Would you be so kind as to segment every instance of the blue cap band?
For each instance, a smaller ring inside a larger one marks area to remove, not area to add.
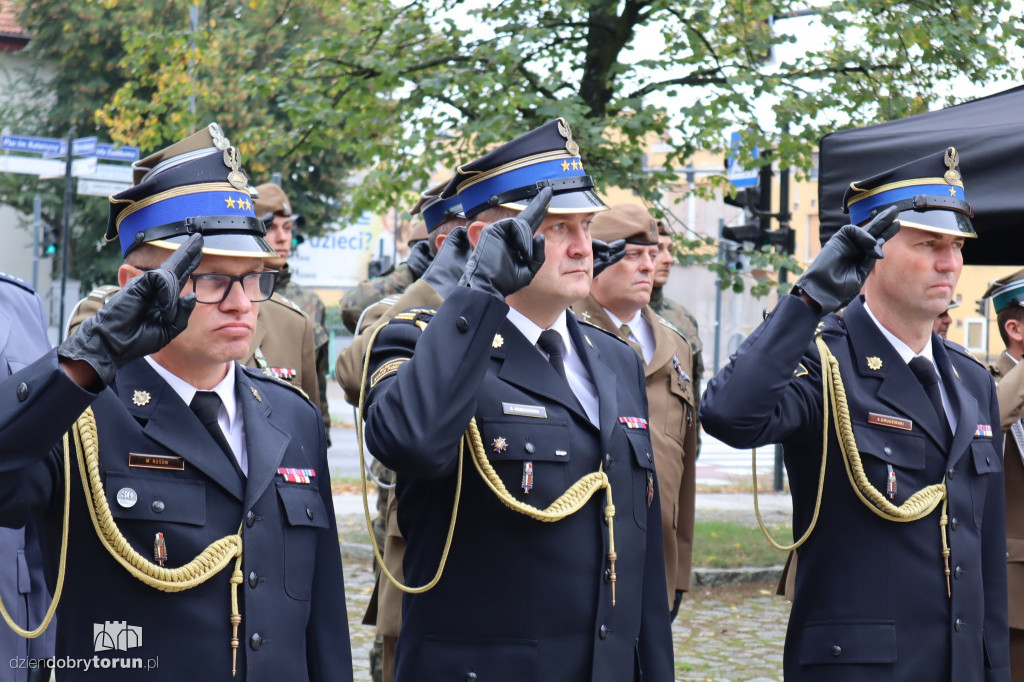
[[[118,221],[118,235],[123,255],[134,245],[136,233],[158,226],[181,221],[198,216],[246,216],[255,218],[252,200],[247,192],[216,190],[200,190],[177,196],[170,196],[132,211],[126,211]]]
[[[870,219],[874,210],[907,199],[922,195],[957,199],[961,201],[966,201],[963,187],[947,184],[921,184],[895,188],[877,193],[851,203],[848,208],[852,224],[859,224]]]
[[[461,198],[457,195],[446,199],[442,199],[423,207],[422,214],[428,232],[433,230],[446,220],[462,211]]]
[[[535,186],[538,181],[553,180],[586,175],[580,158],[567,156],[564,153],[557,158],[502,172],[492,177],[470,184],[459,190],[459,197],[467,215],[478,213],[482,208],[490,206],[490,198],[522,187]]]

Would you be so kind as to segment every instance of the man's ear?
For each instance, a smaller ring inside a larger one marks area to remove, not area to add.
[[[1004,323],[1004,328],[1007,333],[1008,338],[1018,343],[1018,344],[1024,342],[1024,325],[1021,320],[1013,319],[1009,319]]]
[[[118,281],[119,287],[123,288],[129,280],[143,272],[130,264],[122,264],[118,270]]]
[[[481,221],[474,221],[467,229],[468,238],[474,249],[478,242],[483,229],[488,224]]]
[[[447,237],[447,233],[444,233],[435,235],[435,254],[440,250],[442,245]]]

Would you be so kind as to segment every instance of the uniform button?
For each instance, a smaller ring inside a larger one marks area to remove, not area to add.
[[[258,575],[255,571],[251,571],[248,577],[248,581],[250,588],[255,589],[259,583],[259,579]]]
[[[947,472],[947,477],[952,480],[955,476],[955,469],[950,468]]]
[[[29,389],[26,383],[22,382],[17,387],[16,392],[19,402],[22,402],[26,400],[29,394]]]
[[[165,508],[165,503],[159,499],[152,502],[151,509],[152,507],[153,512],[157,513],[161,513]]]
[[[961,567],[957,566],[954,570],[953,574],[955,579],[960,579],[962,576],[963,572]]]
[[[611,569],[607,567],[604,571],[604,581],[608,584],[611,580]]]
[[[957,632],[961,631],[962,626],[966,623],[965,622],[958,618],[956,620],[954,624],[954,628]]]
[[[526,451],[526,452],[531,454],[535,452],[535,446],[530,442],[526,442],[524,447]]]
[[[605,470],[606,470],[610,469],[612,462],[612,458],[610,454],[606,453],[604,456],[604,466]]]
[[[252,528],[257,518],[254,512],[251,509],[246,515],[245,523],[247,527]]]
[[[312,509],[308,507],[306,507],[305,511],[306,515],[309,520],[313,520],[314,518],[314,513]]]
[[[951,528],[952,530],[956,530],[959,524],[958,519],[957,517],[952,517],[950,521]]]
[[[477,674],[474,672],[470,672],[466,674],[465,678],[466,682],[475,682],[478,678]]]
[[[263,640],[262,636],[258,633],[254,633],[250,638],[250,646],[253,650],[257,650],[263,645]]]
[[[606,625],[601,625],[599,629],[599,636],[602,640],[606,639],[608,633],[608,629]]]
[[[833,645],[831,648],[831,653],[833,656],[837,656],[841,655],[842,651],[841,647],[838,645]]]
[[[886,445],[883,449],[884,454],[888,456],[892,456],[892,452],[891,447],[887,446]]]
[[[456,320],[456,327],[458,331],[464,333],[468,330],[469,326],[468,320],[465,317],[461,316]]]

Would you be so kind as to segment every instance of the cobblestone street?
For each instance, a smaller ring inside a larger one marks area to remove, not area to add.
[[[782,681],[782,653],[789,602],[774,595],[774,583],[748,583],[740,585],[696,589],[685,597],[673,629],[677,682],[755,682]],[[374,635],[374,627],[361,625],[361,620],[372,590],[370,562],[349,558],[345,562],[345,577],[356,682],[370,682],[368,655]]]

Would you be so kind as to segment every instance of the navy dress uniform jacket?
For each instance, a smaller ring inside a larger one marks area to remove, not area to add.
[[[841,314],[825,318],[822,335],[841,367],[853,429],[867,476],[874,487],[885,494],[889,465],[897,479],[896,506],[923,487],[947,480],[952,598],[947,597],[939,522],[941,504],[926,518],[901,524],[879,518],[857,498],[844,466],[830,413],[827,469],[818,524],[807,542],[797,550],[799,560],[784,659],[786,681],[975,681],[1009,680],[1004,502],[1001,433],[994,385],[984,368],[959,347],[932,334],[935,363],[958,420],[955,436],[940,422],[919,381],[870,318],[859,296]],[[708,384],[700,414],[706,431],[737,448],[783,443],[794,508],[794,538],[803,535],[813,515],[821,461],[822,389],[819,353],[813,343],[807,348],[820,319],[808,305],[790,295],[742,345],[730,363]]]
[[[139,553],[152,558],[155,533],[165,534],[169,568],[184,565],[215,540],[242,530],[244,582],[237,588],[243,620],[239,628],[238,682],[353,679],[341,563],[325,453],[324,432],[318,409],[278,381],[236,364],[236,394],[244,417],[249,473],[245,482],[193,412],[143,358],[122,367],[111,386],[96,395],[77,386],[59,368],[55,350],[0,385],[0,522],[15,527],[31,516],[43,525],[49,586],[55,583],[63,508],[63,451],[59,439],[86,407],[92,405],[97,423],[100,469],[109,505],[122,533]],[[76,464],[72,463],[70,537],[63,597],[58,613],[57,656],[74,659],[139,658],[153,669],[59,669],[58,679],[115,681],[231,679],[230,578],[234,563],[200,586],[177,593],[160,592],[131,576],[101,545],[86,509]],[[109,622],[141,627],[141,646],[124,650],[96,651],[94,628]],[[141,468],[129,466],[129,453],[178,456],[183,468]],[[278,467],[315,469],[310,484],[285,482]],[[136,491],[137,502],[128,508],[117,503],[117,492],[125,487]]]
[[[0,594],[12,618],[22,627],[30,630],[39,626],[50,603],[50,596],[46,587],[39,544],[35,526],[29,523],[25,528],[0,528]],[[47,324],[42,302],[28,283],[0,272],[0,379],[22,369],[46,353],[50,346],[47,334]],[[0,622],[0,682],[17,682],[26,680],[28,675],[27,660],[49,658],[54,653],[55,629],[51,627],[36,639],[25,639]],[[15,665],[4,665],[20,658],[25,660],[25,669],[18,660]]]
[[[408,543],[403,566],[407,585],[425,585],[436,572],[448,529],[456,481],[459,440],[475,415],[488,457],[510,492],[518,499],[543,509],[579,478],[603,466],[612,482],[617,579],[615,607],[607,576],[608,528],[604,521],[605,491],[598,491],[580,512],[555,523],[544,523],[510,510],[487,488],[466,452],[455,534],[441,581],[425,594],[405,596],[395,675],[397,682],[427,682],[475,679],[502,682],[591,681],[595,682],[668,681],[674,679],[665,583],[660,514],[649,431],[619,423],[622,416],[647,419],[644,373],[635,351],[597,328],[583,328],[569,315],[568,329],[598,391],[601,429],[589,422],[574,395],[540,352],[506,319],[508,305],[489,294],[458,287],[435,314],[418,313],[429,324],[423,332],[410,320],[397,318],[382,330],[371,349],[366,426],[368,448],[387,466],[397,471],[398,522]],[[528,495],[522,489],[523,464],[533,462],[534,487]]]

